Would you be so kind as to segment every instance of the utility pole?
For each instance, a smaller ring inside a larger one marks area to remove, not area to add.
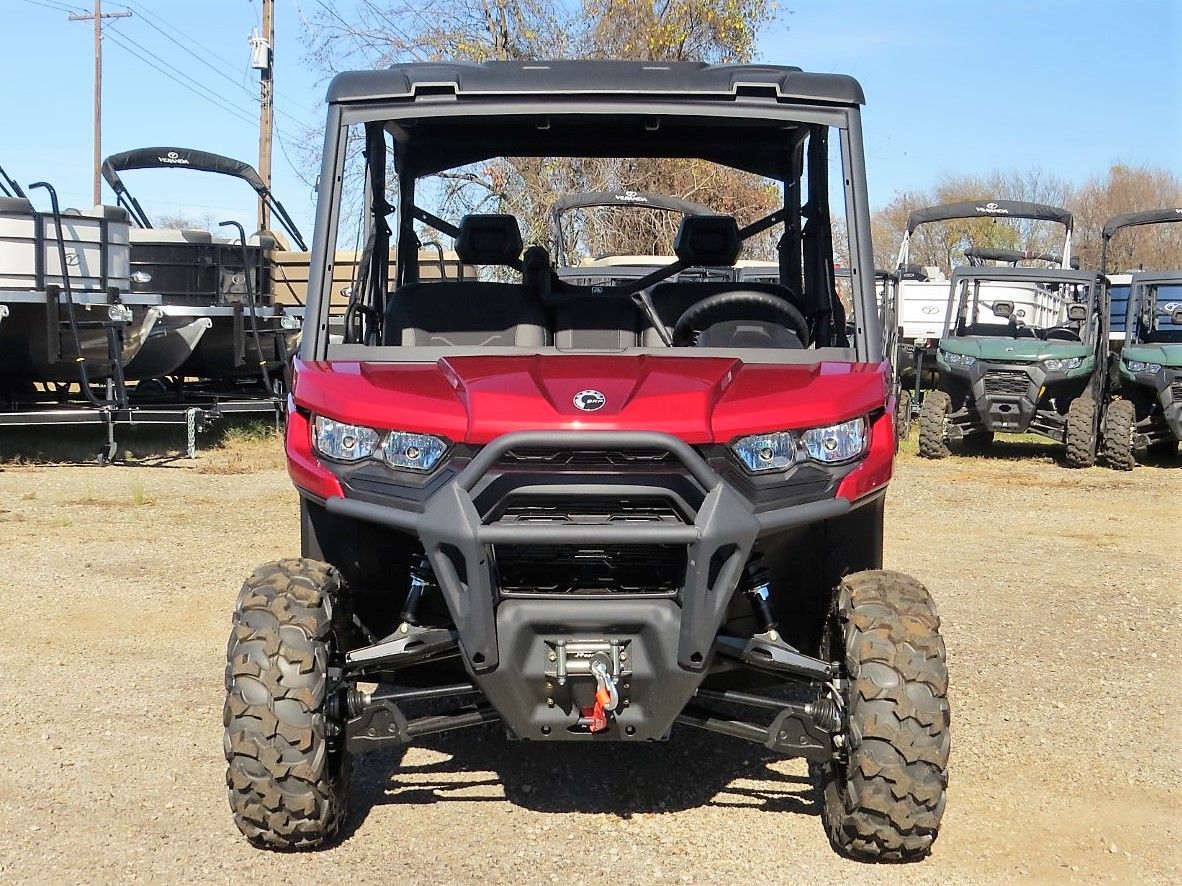
[[[102,65],[102,19],[107,18],[113,19],[131,17],[131,11],[103,13],[101,9],[101,0],[94,0],[94,14],[72,14],[68,16],[69,21],[94,20],[94,82],[93,105],[93,199],[96,206],[101,204],[101,168],[102,158],[101,135]]]
[[[273,66],[275,37],[274,16],[274,0],[262,0],[262,35],[251,37],[252,55],[251,66],[260,71],[259,174],[267,189],[271,188],[272,176],[273,101],[274,97],[273,78]],[[270,210],[266,200],[260,200],[258,217],[260,230],[268,229],[270,224]]]

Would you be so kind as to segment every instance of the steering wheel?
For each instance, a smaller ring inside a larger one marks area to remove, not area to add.
[[[692,305],[677,319],[672,335],[674,347],[692,345],[697,334],[717,322],[738,319],[774,323],[792,331],[806,347],[809,342],[808,325],[802,313],[784,298],[769,293],[750,290],[736,290],[714,294]]]

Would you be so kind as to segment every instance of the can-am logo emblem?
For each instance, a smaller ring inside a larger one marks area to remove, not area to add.
[[[591,389],[578,392],[573,398],[573,402],[576,407],[581,410],[590,412],[599,410],[605,405],[606,399],[603,393],[597,390]]]
[[[937,314],[940,310],[938,306],[932,305],[926,305],[921,308],[921,312],[926,315],[933,315]]]
[[[189,165],[190,161],[186,158],[181,157],[176,151],[169,151],[166,156],[158,157],[158,161],[164,163],[178,165]]]
[[[990,202],[982,206],[977,206],[975,211],[993,214],[1009,214],[1009,210],[999,206],[996,202]]]
[[[633,203],[647,203],[649,198],[635,191],[630,190],[614,196],[617,201]]]

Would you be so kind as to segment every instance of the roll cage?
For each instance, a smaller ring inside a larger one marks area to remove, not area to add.
[[[1064,245],[1058,257],[1059,266],[1065,269],[1070,267],[1073,224],[1073,216],[1068,210],[1048,205],[1024,201],[994,200],[981,199],[957,202],[928,207],[913,211],[908,219],[896,266],[900,275],[907,268],[910,257],[910,240],[916,229],[922,225],[942,221],[987,218],[1015,218],[1059,223],[1065,227]],[[1031,259],[1050,260],[1042,256],[1030,256]],[[994,259],[1008,261],[1012,259]]]
[[[882,356],[878,330],[862,321],[877,315],[858,105],[864,100],[856,83],[847,77],[806,74],[794,68],[711,66],[689,63],[655,66],[626,62],[543,62],[470,65],[405,65],[385,71],[340,74],[330,88],[325,157],[318,210],[308,316],[317,320],[305,326],[302,355],[307,359],[433,359],[427,347],[417,356],[376,344],[390,291],[419,282],[417,225],[427,225],[453,237],[459,228],[416,203],[416,182],[427,175],[498,157],[639,157],[698,158],[781,181],[784,207],[740,230],[743,239],[783,224],[777,260],[780,281],[797,295],[818,347],[848,348],[844,315],[833,278],[833,238],[829,207],[828,153],[830,128],[837,130],[842,149],[843,181],[835,184],[844,199],[851,248],[852,288],[860,306],[855,338],[860,359],[877,362]],[[340,217],[348,126],[364,128],[366,171],[365,249],[352,293],[351,311],[363,319],[353,341],[333,345],[328,339],[327,257],[332,256]],[[642,277],[612,286],[580,287],[548,272],[541,294],[547,305],[575,298],[627,299],[688,267],[679,260]],[[397,206],[386,200],[388,175],[398,182]]]
[[[979,312],[982,307],[993,307],[982,303],[982,283],[1036,283],[1059,299],[1061,290],[1086,288],[1086,298],[1084,302],[1062,299],[1064,305],[1083,303],[1087,306],[1087,321],[1078,321],[1079,340],[1086,344],[1092,344],[1101,339],[1107,339],[1108,314],[1104,307],[1105,278],[1099,274],[1071,269],[1036,269],[1001,267],[968,267],[958,269],[954,272],[950,283],[943,337],[967,337],[961,327],[979,323]],[[1066,322],[1050,329],[1071,327],[1074,321],[1065,318]]]
[[[1124,214],[1113,217],[1106,222],[1102,230],[1102,240],[1101,273],[1107,273],[1108,247],[1112,238],[1119,230],[1130,227],[1178,222],[1182,222],[1182,208],[1169,207],[1158,209]]]
[[[1182,287],[1182,270],[1142,272],[1134,274],[1131,281],[1126,309],[1125,341],[1129,344],[1143,343],[1145,336],[1156,331],[1160,323],[1159,315],[1172,320],[1172,310],[1162,313],[1157,310],[1157,293],[1160,286]],[[1102,230],[1101,273],[1107,273],[1108,252],[1110,241],[1120,230],[1131,227],[1182,222],[1182,208],[1168,207],[1119,215],[1108,220]],[[1182,308],[1182,297],[1177,301]]]

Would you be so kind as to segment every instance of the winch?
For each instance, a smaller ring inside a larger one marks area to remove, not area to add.
[[[618,711],[629,705],[631,669],[629,662],[629,640],[591,639],[545,640],[547,664],[544,672],[547,706],[579,711],[579,718],[571,728],[596,733],[605,731]]]

